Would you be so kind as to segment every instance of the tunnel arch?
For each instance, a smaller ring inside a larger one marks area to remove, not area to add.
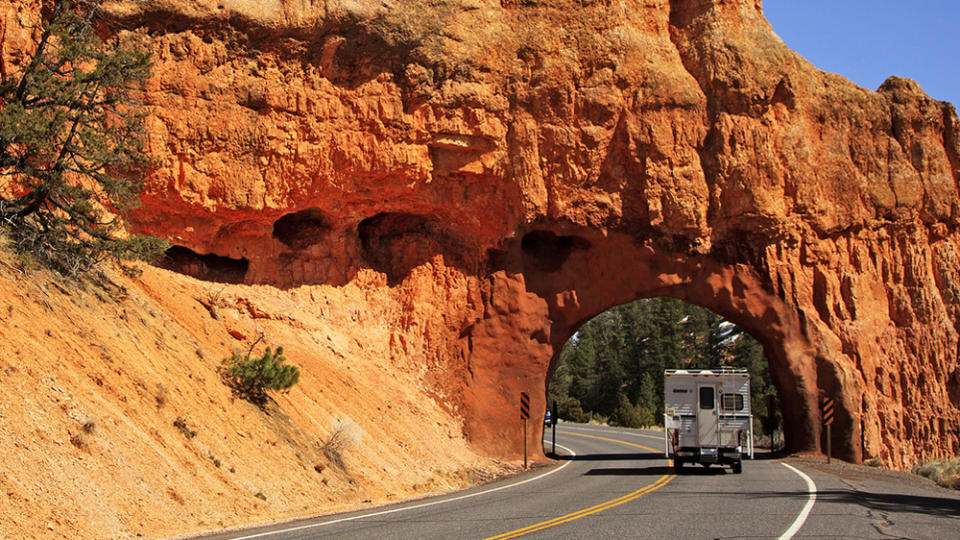
[[[779,394],[787,449],[792,451],[815,450],[819,448],[820,430],[816,403],[821,392],[811,375],[816,376],[814,355],[807,344],[789,326],[791,321],[783,316],[777,308],[764,303],[775,303],[767,296],[756,291],[758,283],[744,275],[745,268],[732,269],[721,267],[713,269],[700,263],[696,274],[681,282],[670,286],[669,291],[674,294],[643,295],[632,298],[628,301],[661,297],[670,297],[715,313],[743,329],[762,345],[772,380]],[[589,320],[620,304],[615,304],[572,324],[553,324],[554,343],[563,335],[568,339]],[[558,361],[562,344],[551,358],[547,373],[549,379]],[[710,285],[704,286],[696,282],[698,278],[706,280]]]
[[[761,343],[780,397],[787,451],[819,451],[821,434],[818,401],[822,394],[836,397],[838,413],[834,431],[834,455],[857,462],[861,457],[859,424],[850,407],[851,398],[839,390],[843,371],[831,363],[830,344],[800,307],[788,303],[775,284],[751,265],[727,262],[726,257],[680,251],[651,240],[639,241],[632,235],[571,226],[530,229],[502,247],[496,255],[501,269],[488,277],[484,292],[486,297],[484,318],[468,330],[463,353],[472,367],[472,389],[468,389],[466,431],[471,438],[484,440],[502,454],[515,454],[517,436],[500,436],[482,424],[499,425],[499,409],[510,409],[521,388],[532,389],[532,410],[546,410],[546,384],[563,344],[585,322],[612,307],[643,298],[671,297],[709,310],[738,325]],[[530,244],[561,246],[562,257],[550,252],[547,265],[531,259]],[[535,447],[540,433],[528,436],[528,446]],[[496,366],[492,373],[481,373],[484,365]],[[488,385],[495,387],[495,392],[476,388]],[[511,343],[509,353],[503,349],[503,343]],[[537,242],[531,242],[528,235],[535,233]],[[552,241],[566,237],[577,241]],[[516,297],[508,302],[503,299],[508,295]]]

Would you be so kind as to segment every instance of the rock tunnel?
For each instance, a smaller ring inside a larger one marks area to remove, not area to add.
[[[798,282],[795,271],[765,272],[748,264],[679,252],[629,236],[560,226],[557,231],[535,228],[510,243],[497,254],[502,268],[487,277],[484,317],[466,331],[461,350],[471,367],[466,404],[466,429],[472,436],[510,456],[520,447],[519,428],[503,430],[504,425],[517,426],[517,399],[522,390],[534,396],[531,411],[546,410],[546,383],[564,343],[584,322],[607,309],[636,299],[665,296],[703,307],[737,324],[761,343],[780,397],[787,450],[820,452],[825,445],[819,405],[820,398],[833,397],[838,407],[832,434],[833,455],[857,463],[869,458],[897,462],[895,451],[883,429],[904,416],[904,434],[921,434],[929,446],[920,445],[920,452],[954,454],[958,449],[957,420],[950,417],[950,405],[927,421],[912,419],[917,411],[891,411],[889,400],[921,399],[911,387],[909,363],[875,359],[876,379],[863,381],[865,357],[854,352],[865,345],[846,343],[826,325],[822,303],[850,318],[867,299],[863,293],[842,292],[845,287],[816,272],[808,284]],[[939,375],[943,385],[938,390],[925,375],[920,376],[927,388],[947,394],[947,402],[956,402],[956,369]],[[529,448],[539,448],[539,429],[528,439]],[[784,257],[784,246],[771,246],[771,256]],[[897,382],[896,387],[879,378],[884,374]],[[831,293],[824,292],[822,282],[832,283]],[[883,333],[873,329],[874,341]],[[773,263],[761,268],[779,268]]]
[[[804,321],[755,269],[743,264],[729,263],[706,257],[683,255],[641,243],[629,235],[601,234],[587,230],[567,230],[557,233],[542,228],[529,231],[500,254],[503,270],[492,274],[487,313],[496,315],[471,327],[465,349],[470,357],[474,386],[467,391],[481,393],[491,388],[503,389],[498,395],[469,400],[468,427],[476,437],[495,439],[503,420],[503,409],[514,409],[521,390],[533,394],[532,411],[546,410],[546,382],[564,342],[586,321],[609,308],[641,298],[668,296],[711,310],[745,329],[763,345],[772,377],[780,395],[787,449],[817,451],[821,437],[818,398],[831,395],[841,404],[833,440],[837,454],[854,461],[862,459],[860,416],[849,411],[860,410],[859,389],[843,388],[828,351],[821,351],[806,332]],[[511,454],[519,447],[518,440],[500,436],[501,452]],[[529,335],[505,337],[496,331],[504,328]],[[528,442],[529,448],[539,448],[539,429]]]

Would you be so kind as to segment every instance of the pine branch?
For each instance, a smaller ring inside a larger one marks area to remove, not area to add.
[[[102,0],[54,0],[51,15],[38,24],[39,40],[31,58],[18,73],[6,77],[0,87],[0,176],[8,178],[6,191],[23,193],[11,200],[0,199],[0,225],[9,229],[18,249],[34,250],[39,258],[70,274],[108,258],[120,259],[150,256],[165,246],[159,241],[117,237],[120,213],[136,205],[140,183],[126,173],[148,163],[140,144],[144,116],[129,95],[149,76],[150,60],[146,54],[105,46],[92,30]]]

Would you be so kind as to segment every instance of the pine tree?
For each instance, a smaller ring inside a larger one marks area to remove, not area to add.
[[[228,384],[235,390],[237,394],[257,404],[263,405],[267,399],[266,390],[285,391],[298,382],[300,374],[298,367],[284,364],[286,359],[283,355],[283,348],[278,346],[274,353],[269,346],[261,357],[252,357],[249,351],[245,356],[235,353],[229,358],[224,361],[223,372]]]
[[[664,401],[662,395],[657,393],[656,386],[652,372],[646,372],[642,375],[636,402],[637,406],[639,410],[640,420],[643,425],[650,426],[660,423],[662,420]]]
[[[37,27],[39,40],[27,60],[0,78],[0,223],[7,231],[16,249],[59,271],[75,275],[108,258],[118,261],[155,258],[166,246],[157,238],[125,235],[119,217],[138,203],[140,174],[149,161],[142,150],[144,112],[130,99],[149,74],[151,64],[149,54],[104,43],[95,32],[102,0],[54,0]]]
[[[612,424],[624,427],[637,428],[643,427],[643,421],[635,406],[629,400],[625,394],[621,392],[616,394],[616,406],[610,416],[610,421]]]

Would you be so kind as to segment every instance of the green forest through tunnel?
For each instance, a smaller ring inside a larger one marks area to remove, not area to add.
[[[762,345],[738,326],[706,309],[671,298],[648,298],[614,307],[603,312],[582,325],[561,349],[548,384],[548,402],[557,404],[559,419],[573,422],[597,422],[626,427],[662,428],[664,421],[664,369],[711,369],[720,367],[743,368],[749,372],[755,438],[757,446],[778,448],[783,446],[782,420],[777,389],[772,382]]]

